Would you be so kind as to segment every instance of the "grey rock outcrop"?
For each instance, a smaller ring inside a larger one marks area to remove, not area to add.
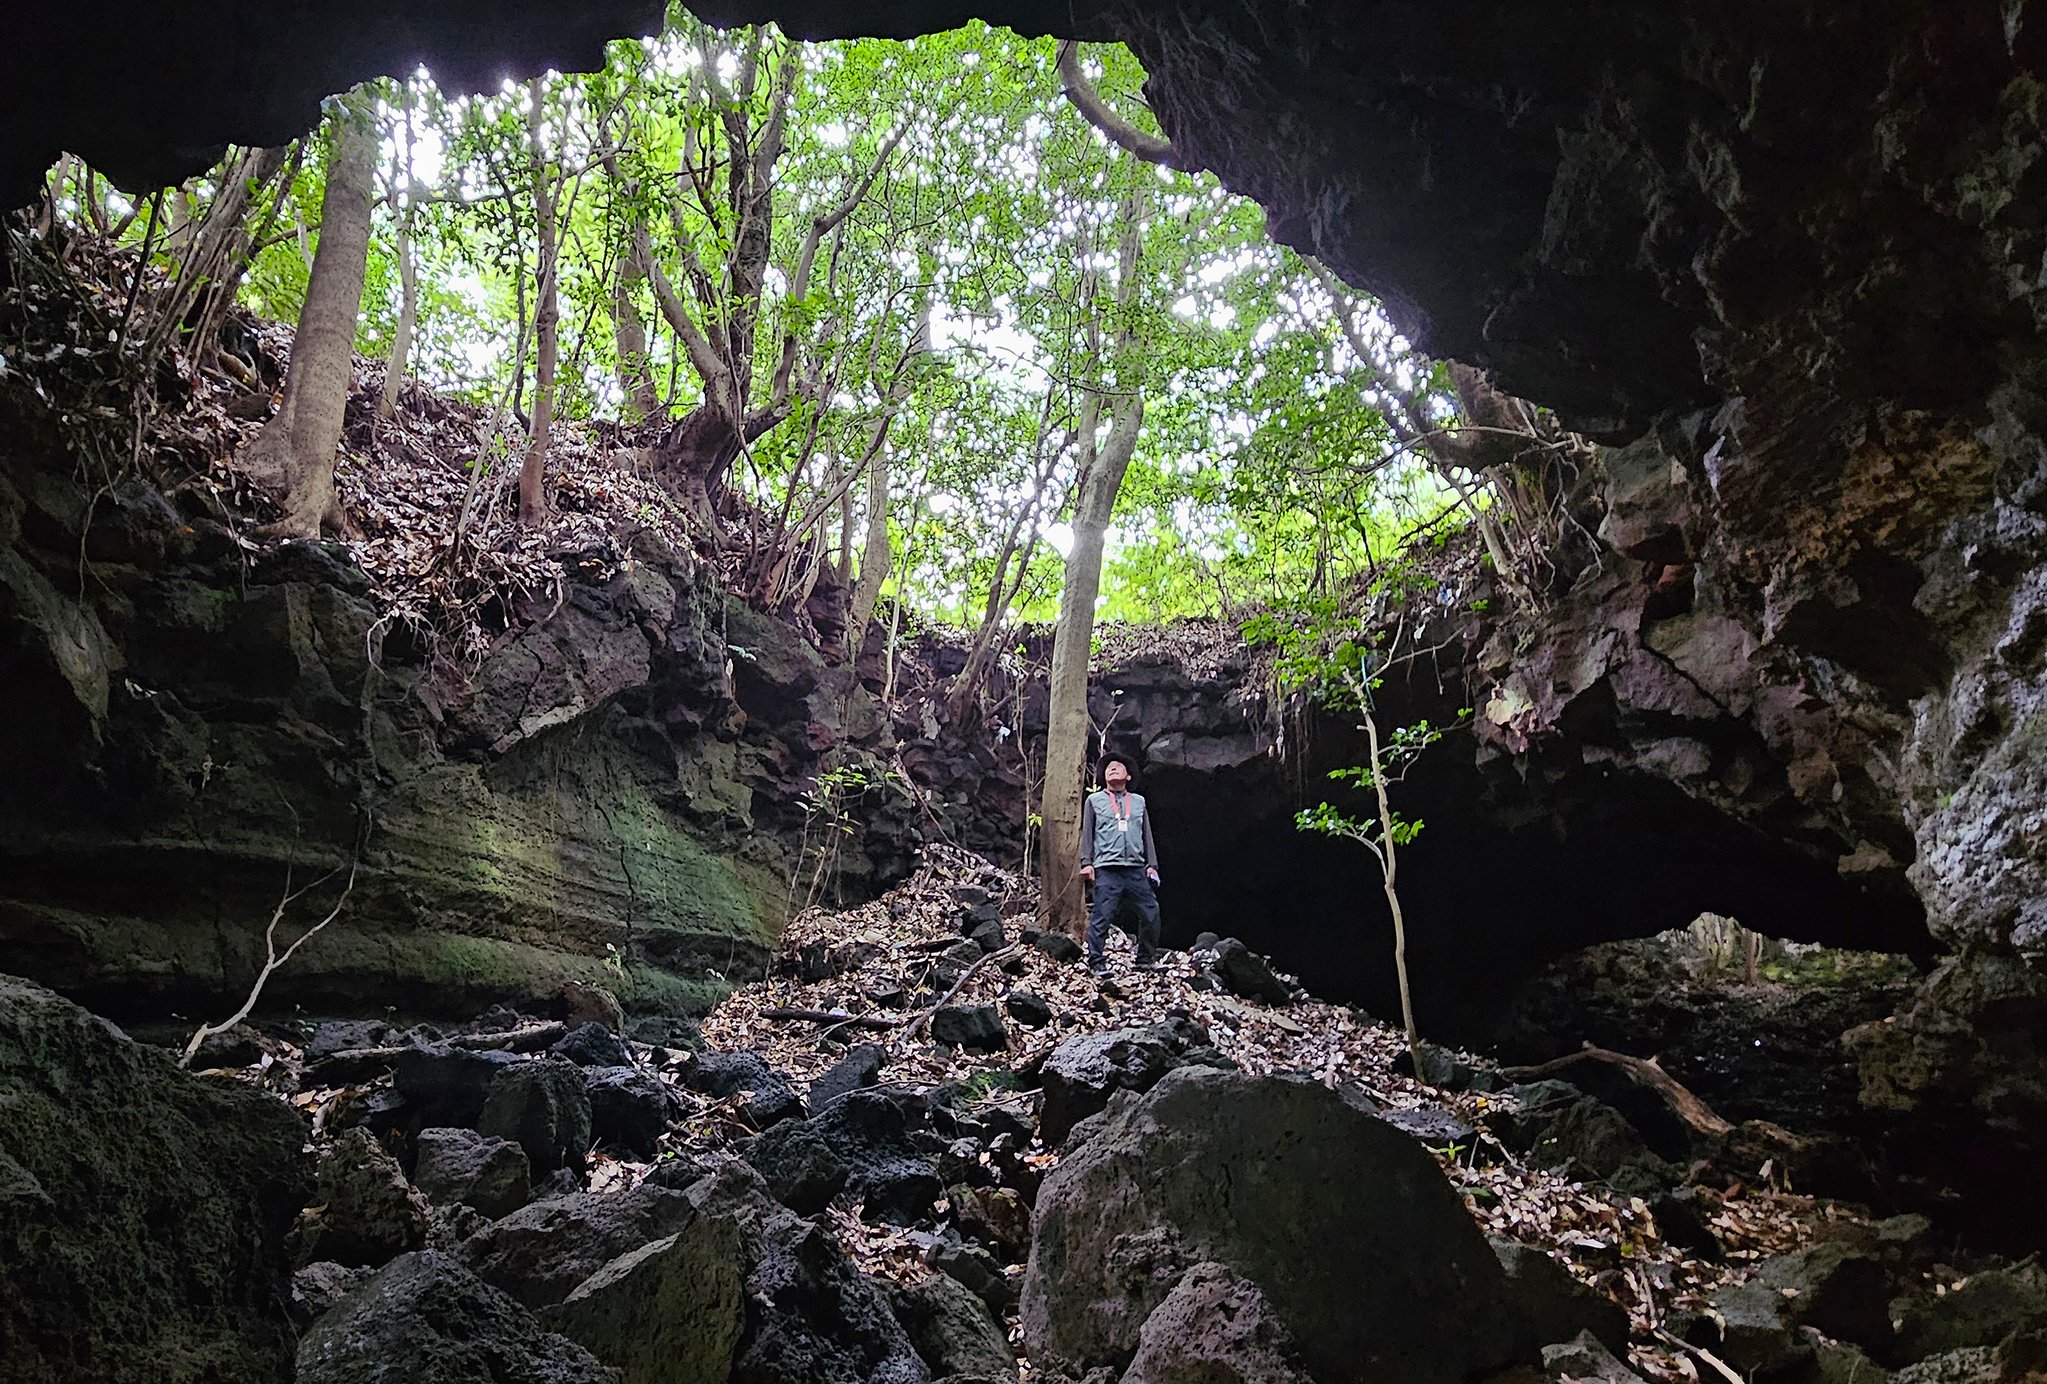
[[[551,1058],[508,1065],[493,1076],[475,1126],[483,1133],[517,1142],[525,1151],[534,1178],[543,1178],[561,1169],[581,1170],[591,1143],[591,1102],[582,1070],[570,1063]]]
[[[692,1186],[687,1199],[707,1217],[728,1227],[737,1237],[745,1276],[746,1330],[731,1376],[735,1384],[927,1384],[931,1374],[890,1308],[881,1288],[852,1265],[828,1231],[774,1203],[759,1178],[741,1163],[728,1163],[712,1176]]]
[[[421,1248],[426,1242],[430,1210],[426,1198],[408,1182],[398,1162],[366,1128],[358,1127],[345,1131],[321,1156],[314,1204],[302,1214],[297,1232],[297,1256],[301,1262],[330,1261],[352,1266],[379,1267],[402,1253]]]
[[[1105,1109],[1113,1092],[1144,1093],[1193,1053],[1206,1047],[1207,1035],[1188,1022],[1173,1022],[1075,1037],[1059,1043],[1040,1070],[1044,1094],[1040,1114],[1040,1132],[1048,1147],[1059,1146],[1078,1122]]]
[[[726,1384],[745,1323],[738,1241],[726,1224],[698,1215],[676,1233],[618,1257],[583,1281],[560,1304],[542,1310],[542,1321],[588,1348],[599,1360],[619,1370],[622,1384]]]
[[[694,1217],[683,1193],[651,1184],[614,1194],[577,1193],[536,1202],[491,1224],[462,1245],[463,1261],[485,1280],[530,1308],[544,1308],[561,1302],[590,1276],[620,1256],[683,1230]]]
[[[894,1312],[935,1377],[963,1375],[986,1379],[1016,1378],[1017,1362],[1001,1323],[982,1300],[950,1276],[938,1274],[911,1285],[892,1285],[887,1293]]]
[[[1258,1287],[1220,1263],[1204,1262],[1191,1268],[1144,1321],[1134,1359],[1122,1376],[1121,1384],[1308,1384],[1310,1378],[1300,1367],[1292,1338]]]

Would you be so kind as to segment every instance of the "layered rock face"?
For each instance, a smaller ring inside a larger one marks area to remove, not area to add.
[[[263,927],[288,889],[306,891],[286,912],[280,943],[322,917],[355,879],[336,921],[294,956],[268,1000],[433,1012],[546,995],[567,980],[607,986],[638,1007],[680,1011],[702,1002],[718,974],[762,964],[785,913],[809,808],[801,797],[827,753],[857,758],[889,734],[850,666],[830,666],[791,628],[727,601],[691,557],[646,544],[579,567],[556,603],[534,603],[478,669],[447,668],[378,614],[359,571],[328,549],[303,544],[250,554],[221,526],[141,488],[94,497],[20,412],[10,414],[0,476],[0,645],[8,670],[8,725],[0,783],[0,942],[15,969],[114,1013],[213,1008],[245,992],[263,959]],[[881,794],[862,806],[836,868],[854,893],[902,876],[915,836],[908,800]]]

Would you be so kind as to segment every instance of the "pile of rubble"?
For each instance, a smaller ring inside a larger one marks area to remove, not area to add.
[[[376,1359],[463,1360],[483,1351],[506,1379],[830,1381],[955,1379],[1246,1380],[1882,1379],[2019,1378],[2047,1316],[2047,1280],[2034,1265],[1944,1264],[1923,1219],[1883,1221],[1785,1189],[1780,1168],[1753,1166],[1755,1130],[1677,1158],[1600,1097],[1557,1079],[1516,1083],[1474,1058],[1429,1047],[1412,1062],[1397,1034],[1363,1014],[1317,1002],[1240,942],[1216,937],[1144,971],[1118,936],[1107,982],[1089,977],[1070,938],[1036,932],[1030,887],[971,855],[933,847],[913,880],[867,908],[798,917],[768,975],[744,984],[705,1020],[625,1019],[601,990],[567,989],[546,1012],[494,1011],[457,1031],[340,1019],[285,1038],[242,1032],[211,1040],[218,1074],[280,1093],[309,1119],[320,1151],[317,1187],[291,1234],[300,1380],[350,1380]]]

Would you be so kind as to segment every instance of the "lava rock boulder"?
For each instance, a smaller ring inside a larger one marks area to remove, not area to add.
[[[740,1051],[729,1053],[703,1053],[696,1056],[684,1071],[683,1081],[691,1090],[722,1098],[745,1093],[742,1115],[754,1129],[765,1129],[785,1119],[802,1118],[806,1108],[786,1078],[775,1072],[757,1052]]]
[[[635,1066],[587,1067],[584,1072],[585,1091],[589,1105],[591,1138],[598,1146],[616,1149],[638,1159],[651,1160],[675,1110],[674,1099],[656,1074]]]
[[[413,1182],[437,1206],[467,1205],[495,1220],[525,1205],[530,1195],[530,1167],[525,1152],[518,1144],[465,1129],[426,1129],[417,1136]]]
[[[1197,1264],[1217,1262],[1259,1289],[1313,1380],[1375,1384],[1458,1384],[1509,1363],[1515,1346],[1505,1271],[1434,1160],[1413,1140],[1315,1082],[1186,1066],[1167,1073],[1146,1095],[1133,1099],[1059,1164],[1039,1189],[1034,1239],[1020,1303],[1023,1337],[1032,1359],[1081,1371],[1131,1361],[1147,1320]]]
[[[289,1374],[293,1350],[288,1235],[313,1186],[304,1123],[286,1104],[243,1086],[181,1072],[166,1055],[134,1043],[112,1025],[29,981],[0,976],[0,1266],[0,1374],[60,1384],[184,1384],[217,1379],[277,1379]]]
[[[476,1125],[480,1132],[516,1142],[525,1150],[534,1177],[544,1177],[561,1169],[581,1170],[591,1143],[591,1105],[582,1071],[571,1063],[549,1059],[515,1063],[494,1075]]]
[[[492,1224],[462,1244],[463,1261],[482,1278],[532,1309],[556,1305],[601,1267],[624,1254],[681,1231],[693,1220],[689,1202],[681,1192],[646,1184],[625,1192],[610,1194],[577,1193],[538,1201]]]
[[[1078,1122],[1105,1109],[1113,1092],[1121,1090],[1142,1094],[1195,1053],[1210,1053],[1205,1032],[1189,1022],[1179,1021],[1080,1036],[1059,1043],[1041,1067],[1043,1101],[1040,1113],[1040,1133],[1047,1147],[1058,1147]]]
[[[1007,1033],[1000,1011],[993,1004],[943,1006],[934,1012],[930,1021],[930,1034],[933,1041],[951,1046],[986,1052],[998,1052],[1007,1048]]]
[[[302,1212],[297,1235],[297,1256],[302,1263],[330,1261],[350,1266],[378,1267],[401,1254],[425,1246],[430,1212],[426,1198],[408,1182],[397,1160],[365,1129],[359,1126],[343,1132],[321,1158],[317,1182],[317,1204]]]
[[[618,1384],[618,1376],[573,1341],[544,1329],[527,1311],[447,1256],[425,1250],[398,1258],[316,1323],[298,1347],[296,1384],[358,1384],[373,1379],[388,1384],[445,1384],[449,1381],[488,1381],[492,1384]]]

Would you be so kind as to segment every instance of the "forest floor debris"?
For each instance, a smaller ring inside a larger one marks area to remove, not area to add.
[[[777,1070],[808,1081],[832,1066],[845,1042],[891,1043],[884,1080],[935,1085],[962,1081],[998,1069],[1027,1071],[1058,1043],[1076,1035],[1141,1025],[1182,1013],[1206,1027],[1217,1048],[1252,1073],[1305,1072],[1328,1084],[1351,1083],[1388,1108],[1444,1107],[1480,1129],[1511,1097],[1439,1090],[1393,1070],[1405,1042],[1398,1030],[1358,1011],[1311,1000],[1279,1008],[1198,987],[1198,968],[1189,953],[1168,951],[1161,970],[1137,971],[1129,937],[1112,934],[1110,983],[1100,985],[1081,967],[1028,946],[969,977],[952,1003],[998,1003],[1012,990],[1026,990],[1050,1002],[1052,1022],[1036,1030],[1012,1026],[1009,1050],[988,1055],[905,1037],[767,1018],[769,1010],[806,1009],[903,1020],[912,1011],[884,1008],[870,997],[915,993],[939,961],[933,944],[960,936],[958,888],[982,891],[1001,907],[1012,934],[1032,924],[1036,896],[1030,883],[964,852],[934,846],[913,878],[876,902],[840,913],[814,908],[792,921],[782,945],[785,958],[806,948],[860,948],[861,964],[827,980],[772,975],[741,986],[704,1022],[704,1037],[714,1048],[759,1050]],[[1711,1263],[1664,1241],[1644,1200],[1531,1167],[1492,1142],[1482,1162],[1470,1146],[1447,1145],[1432,1150],[1486,1231],[1549,1251],[1628,1310],[1635,1336],[1634,1367],[1660,1381],[1698,1378],[1693,1362],[1655,1337],[1672,1311],[1700,1307],[1709,1294],[1745,1279],[1755,1260],[1809,1245],[1832,1225],[1860,1220],[1855,1209],[1770,1187],[1766,1178],[1717,1199],[1709,1221],[1725,1260]],[[834,1218],[848,1249],[867,1271],[898,1280],[923,1276],[917,1234],[866,1223],[847,1213]],[[1057,1163],[1057,1154],[1039,1152],[1044,1167]]]
[[[1737,1181],[1705,1197],[1704,1214],[1723,1255],[1712,1262],[1666,1241],[1642,1198],[1530,1166],[1488,1133],[1487,1121],[1517,1107],[1513,1095],[1438,1089],[1395,1070],[1405,1042],[1398,1031],[1359,1011],[1308,999],[1277,1008],[1208,988],[1197,953],[1167,951],[1158,970],[1136,969],[1130,938],[1113,934],[1107,982],[1022,940],[1035,921],[1032,883],[956,847],[930,846],[912,878],[872,903],[838,912],[815,907],[793,919],[769,973],[743,981],[699,1026],[705,1048],[715,1052],[754,1051],[801,1093],[860,1043],[883,1046],[882,1083],[964,1090],[966,1103],[1013,1101],[1056,1045],[1076,1036],[1185,1018],[1205,1027],[1216,1049],[1251,1073],[1306,1073],[1328,1085],[1350,1084],[1387,1109],[1447,1114],[1476,1132],[1431,1150],[1485,1231],[1548,1251],[1627,1310],[1633,1329],[1632,1367],[1655,1381],[1697,1380],[1702,1366],[1661,1332],[1673,1312],[1704,1309],[1709,1294],[1746,1280],[1757,1262],[1866,1222],[1857,1209],[1774,1187],[1766,1176]],[[635,1044],[635,1051],[658,1070],[681,1112],[654,1163],[593,1154],[587,1184],[592,1191],[625,1190],[653,1175],[663,1160],[730,1153],[755,1134],[743,1114],[748,1092],[716,1097],[688,1088],[688,1043]],[[904,1284],[928,1277],[927,1256],[938,1237],[926,1229],[880,1224],[837,1204],[824,1213],[847,1254],[867,1273]],[[979,1052],[935,1042],[919,1020],[939,995],[952,1005],[1005,1005],[1019,991],[1041,1000],[1050,1020],[1031,1028],[1009,1018],[1004,1050]],[[972,966],[961,951],[963,915],[972,907],[1000,914],[1008,943]],[[379,1082],[300,1091],[288,1097],[320,1130],[343,1104],[368,1100]],[[302,1054],[268,1039],[261,1059],[227,1074],[289,1092]],[[1059,1154],[1034,1144],[1023,1156],[1040,1173],[1057,1165]],[[1013,1307],[1005,1320],[1014,1343],[1018,1330]],[[1013,1289],[1023,1269],[1007,1269]]]

